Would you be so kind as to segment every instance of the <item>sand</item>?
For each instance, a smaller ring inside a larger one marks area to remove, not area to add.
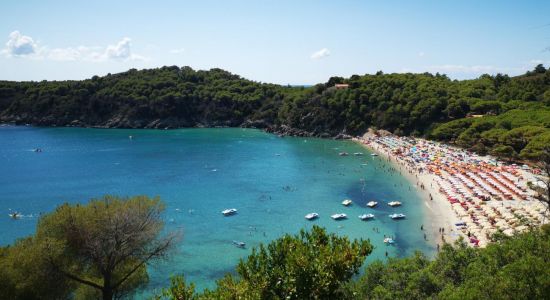
[[[401,175],[408,179],[415,188],[423,201],[425,213],[425,218],[424,229],[427,233],[429,242],[435,245],[441,245],[445,242],[452,243],[461,236],[465,237],[461,232],[455,229],[455,223],[459,220],[445,196],[438,189],[435,179],[435,175],[427,173],[420,173],[413,169],[406,167],[404,163],[400,161],[393,156],[376,145],[371,145],[363,144],[359,138],[353,140],[366,148],[378,154],[380,158],[388,161],[394,165],[399,170]],[[440,228],[444,228],[444,233],[440,232]],[[419,188],[423,183],[424,189]]]

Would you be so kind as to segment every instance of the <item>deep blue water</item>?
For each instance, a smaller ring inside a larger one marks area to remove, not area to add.
[[[213,286],[215,280],[232,271],[240,258],[246,257],[254,246],[274,239],[285,233],[294,233],[318,223],[330,231],[353,238],[370,239],[376,248],[366,261],[384,257],[386,250],[390,256],[406,255],[417,249],[430,254],[434,249],[425,242],[419,229],[425,215],[419,197],[406,179],[382,170],[389,167],[388,163],[370,156],[367,150],[352,142],[305,138],[281,138],[258,130],[244,129],[218,129],[140,130],[13,127],[0,127],[0,214],[0,245],[7,245],[18,238],[34,233],[39,213],[50,212],[62,202],[81,203],[104,194],[160,196],[166,204],[166,230],[181,230],[183,237],[170,260],[150,266],[151,281],[145,294],[168,284],[170,274],[182,273],[200,289]],[[356,216],[371,211],[377,216],[374,221],[362,222]],[[350,219],[338,222],[330,220],[330,214],[345,212]],[[402,211],[408,217],[401,221],[392,221],[387,214]],[[396,246],[383,245],[383,234],[396,236]],[[223,218],[220,211],[232,207],[238,208],[239,214]],[[7,217],[11,208],[27,216],[16,221]],[[315,222],[305,221],[304,214],[317,211],[321,217]],[[338,156],[340,151],[363,152],[365,156]],[[247,242],[247,249],[240,249],[231,244],[232,239]],[[393,200],[404,202],[401,208],[391,208],[384,204]],[[365,204],[374,198],[381,204],[375,209],[366,208]],[[341,200],[349,198],[355,202],[351,207],[342,207]],[[43,149],[41,153],[32,152],[37,147]],[[372,231],[377,226],[379,233]]]

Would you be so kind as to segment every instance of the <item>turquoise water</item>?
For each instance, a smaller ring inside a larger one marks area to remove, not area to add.
[[[420,229],[424,216],[420,198],[405,178],[385,171],[389,163],[370,156],[366,150],[353,142],[305,138],[282,138],[253,129],[218,129],[140,130],[14,127],[0,127],[0,213],[0,245],[7,245],[16,239],[33,233],[40,212],[50,212],[62,202],[81,203],[104,194],[161,196],[166,205],[166,230],[181,230],[183,237],[170,259],[150,266],[151,281],[144,295],[169,283],[169,274],[182,273],[200,289],[213,286],[215,280],[232,271],[240,258],[246,257],[254,246],[274,239],[285,233],[295,233],[314,224],[326,227],[329,231],[355,238],[370,239],[376,248],[367,261],[384,257],[386,251],[391,256],[403,256],[417,249],[431,254],[433,246],[426,243]],[[372,211],[377,219],[363,223],[356,216]],[[406,213],[407,219],[393,222],[387,215],[394,212]],[[383,234],[396,236],[396,246],[383,245]],[[240,211],[236,216],[223,217],[220,210],[234,207]],[[26,216],[16,221],[8,217],[9,208],[20,212]],[[348,220],[336,222],[329,215],[340,212],[348,214]],[[321,215],[315,222],[307,222],[303,215],[314,211]],[[338,156],[340,151],[363,152],[365,156]],[[385,203],[394,200],[404,202],[401,208],[390,208]],[[240,249],[232,245],[231,240],[245,241],[248,248]],[[380,202],[376,209],[366,208],[365,203],[374,199]],[[355,202],[351,207],[342,207],[341,200],[349,198]],[[32,152],[37,147],[43,149],[41,153]]]

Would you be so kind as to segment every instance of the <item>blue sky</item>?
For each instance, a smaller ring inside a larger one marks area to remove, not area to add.
[[[381,70],[385,72],[441,72],[458,79],[474,78],[484,73],[520,74],[540,63],[550,66],[550,1],[423,1],[230,1],[39,1],[8,0],[0,2],[0,80],[46,80],[80,79],[124,71],[130,68],[151,68],[166,65],[190,66],[195,69],[222,68],[252,80],[284,84],[312,84],[326,81],[329,77],[371,73]]]

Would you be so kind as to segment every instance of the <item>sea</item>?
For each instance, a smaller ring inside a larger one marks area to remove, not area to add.
[[[135,297],[145,298],[168,286],[170,275],[184,274],[187,282],[194,282],[198,290],[215,287],[215,281],[228,273],[234,273],[237,263],[249,255],[253,248],[287,234],[295,234],[314,225],[325,227],[330,232],[353,239],[368,239],[375,247],[365,264],[374,260],[408,255],[418,250],[430,255],[434,253],[434,243],[425,240],[421,227],[425,219],[425,210],[416,185],[397,173],[388,171],[393,165],[353,142],[314,138],[282,137],[253,129],[228,128],[160,130],[101,129],[79,128],[41,128],[26,126],[1,126],[0,131],[0,246],[8,245],[20,238],[33,234],[41,214],[52,212],[61,203],[82,203],[106,195],[131,196],[137,195],[160,196],[166,207],[163,215],[166,232],[179,232],[181,237],[167,259],[148,265],[149,283]],[[220,211],[235,207],[239,213],[225,218]],[[358,215],[372,212],[376,217],[370,221],[360,221]],[[407,218],[397,221],[388,218],[391,213],[405,213]],[[329,217],[336,213],[347,213],[348,219],[336,221]],[[316,211],[320,217],[314,221],[308,221],[303,216]],[[392,236],[396,242],[392,245],[384,244],[384,236]],[[404,204],[393,209],[386,203],[397,200]],[[24,216],[14,220],[8,216],[15,210]],[[372,199],[380,203],[374,209],[365,206]],[[347,208],[341,204],[344,199],[351,199],[354,203]],[[246,242],[246,248],[236,247],[232,241]],[[342,151],[350,154],[342,157]]]

